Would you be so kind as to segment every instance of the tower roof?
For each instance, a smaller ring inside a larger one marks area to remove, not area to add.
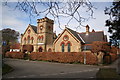
[[[54,22],[54,21],[46,17],[45,18],[39,19],[37,19],[37,23],[44,22],[48,22],[53,24]]]

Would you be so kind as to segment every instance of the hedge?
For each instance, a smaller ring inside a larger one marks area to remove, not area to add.
[[[63,52],[65,53],[59,52],[32,52],[29,56],[30,59],[33,60],[41,60],[50,61],[64,63],[76,63],[74,62],[84,63],[84,54],[86,54],[86,64],[97,64],[97,58],[93,53],[87,52]]]
[[[9,58],[20,59],[24,58],[24,53],[20,52],[6,52],[5,57]]]

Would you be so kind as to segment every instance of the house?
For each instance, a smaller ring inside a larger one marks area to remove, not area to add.
[[[53,32],[54,22],[54,21],[46,17],[45,18],[39,19],[37,21],[37,26],[34,26],[29,24],[23,35],[21,35],[21,51],[23,52],[27,51],[34,52],[73,52],[90,51],[91,49],[91,45],[93,41],[102,41],[107,42],[107,36],[103,34],[105,33],[102,31],[98,31],[92,30],[92,32],[90,32],[90,28],[87,24],[86,28],[86,32],[77,32],[69,28],[65,27],[65,28],[61,34],[57,37],[55,33]]]
[[[12,44],[10,47],[10,52],[20,52],[20,43],[14,43],[16,44]]]
[[[107,36],[103,34],[105,33],[102,31],[98,31],[92,30],[92,32],[90,32],[90,28],[87,24],[86,28],[86,32],[84,32],[80,33],[75,31],[71,29],[66,27],[64,31],[62,32],[54,42],[53,45],[54,43],[55,52],[62,52],[60,51],[65,52],[77,52],[86,51],[90,51],[92,49],[92,45],[91,47],[93,41],[100,41],[107,42]]]

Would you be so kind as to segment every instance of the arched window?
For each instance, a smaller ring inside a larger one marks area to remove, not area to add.
[[[62,52],[64,52],[64,44],[62,44]]]
[[[28,33],[29,35],[31,31],[31,30],[29,28]]]
[[[30,36],[28,36],[28,45],[30,42]]]
[[[34,38],[32,36],[31,41],[32,44],[34,39]]]
[[[26,44],[26,38],[24,38],[24,44]]]
[[[43,35],[41,36],[39,36],[38,39],[38,43],[39,43],[43,42],[43,37],[44,39]]]
[[[48,52],[52,52],[52,49],[50,48],[49,47]]]
[[[40,43],[41,39],[40,35],[37,40],[38,43]]]
[[[71,46],[69,42],[68,44],[68,52],[70,52],[71,48]]]

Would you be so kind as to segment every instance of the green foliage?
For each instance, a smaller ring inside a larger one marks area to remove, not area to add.
[[[2,48],[2,53],[4,54],[10,49],[10,45],[18,41],[19,34],[20,33],[16,31],[9,28],[5,29],[4,29],[0,31],[1,34],[2,32],[2,41],[5,41],[6,43],[6,45],[3,45]],[[3,56],[4,56],[4,55],[3,54]]]
[[[112,34],[112,36],[110,36],[110,42],[116,46],[118,46],[118,41],[116,40],[120,40],[120,1],[118,2],[113,2],[112,6],[110,7],[105,9],[105,14],[110,16],[111,17],[107,20],[106,21],[106,26],[110,27],[109,28],[108,32]]]
[[[0,31],[1,33],[2,31],[2,40],[7,42],[8,45],[10,42],[16,42],[17,41],[19,36],[19,32],[16,31],[9,28],[5,29],[4,29]]]

